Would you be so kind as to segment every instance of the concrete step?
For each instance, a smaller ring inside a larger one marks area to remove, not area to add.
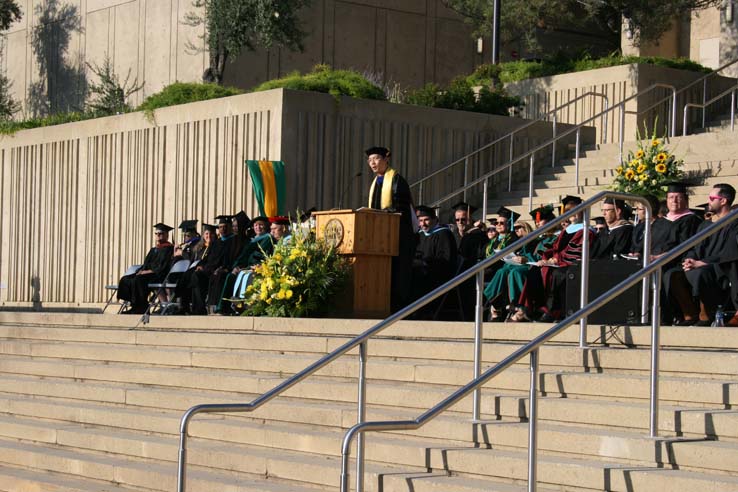
[[[123,485],[129,487],[140,487],[158,491],[170,491],[176,489],[176,462],[161,463],[148,460],[117,456],[109,453],[87,452],[34,443],[0,440],[0,462],[41,472],[60,473]],[[335,490],[335,487],[313,486],[284,481],[276,479],[272,480],[250,474],[221,470],[214,472],[194,466],[189,469],[187,485],[187,490],[209,492],[214,490],[239,492],[244,491],[267,491],[280,492],[314,490]]]
[[[99,344],[44,343],[34,344],[33,352],[37,356],[14,355],[25,352],[26,342],[0,341],[0,372],[151,384],[181,385],[178,371],[187,368],[190,381],[211,389],[225,382],[230,372],[221,372],[225,380],[213,382],[210,369],[239,371],[286,376],[296,373],[324,354],[317,354],[240,350],[232,350],[225,353],[215,349],[168,348],[163,351],[156,347],[146,349],[155,365],[131,364],[127,356],[134,350],[141,351],[138,347],[104,345],[109,355],[105,362],[98,362],[96,355]],[[380,339],[371,343],[368,350],[373,362],[367,368],[368,378],[422,382],[422,367],[435,364],[445,368],[454,361],[464,362],[473,361],[473,346],[471,341],[399,340]],[[650,349],[611,347],[595,347],[585,350],[566,345],[550,344],[541,349],[541,365],[547,369],[630,371],[650,371]],[[665,349],[661,353],[661,369],[665,374],[671,373],[714,378],[724,375],[738,375],[738,351],[693,350],[689,352]],[[317,372],[319,376],[343,377],[358,374],[358,357],[348,354]],[[495,363],[506,357],[521,345],[512,343],[486,343],[482,351],[483,363]],[[58,358],[75,362],[59,367]],[[182,364],[168,363],[177,358]],[[412,353],[412,358],[404,357],[404,353]],[[525,366],[527,361],[519,361],[518,365]]]
[[[42,474],[32,470],[5,466],[0,466],[0,491],[5,492],[151,492],[150,488],[133,488],[113,483],[100,481],[87,478],[81,478],[65,474],[47,472]]]

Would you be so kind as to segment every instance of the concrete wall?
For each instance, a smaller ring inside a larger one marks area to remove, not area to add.
[[[243,160],[265,158],[288,163],[288,208],[316,206],[323,209],[337,206],[341,194],[346,191],[343,207],[357,207],[366,203],[370,178],[363,151],[370,144],[385,144],[393,149],[395,166],[412,181],[525,122],[519,119],[332,97],[331,95],[277,90],[160,109],[151,122],[141,112],[20,132],[0,138],[0,201],[2,208],[0,259],[0,301],[5,305],[80,306],[103,301],[105,284],[115,281],[128,265],[140,262],[153,240],[152,225],[160,221],[176,226],[183,218],[211,222],[216,215],[245,209],[252,217],[257,209]],[[515,148],[524,149],[548,137],[551,125],[540,123],[516,137]],[[460,184],[464,171],[457,169],[441,175],[442,179],[426,192],[441,193]],[[473,163],[471,173],[483,172],[506,156],[494,154]]]
[[[187,47],[201,46],[202,27],[196,28],[184,24],[185,15],[192,10],[192,0],[20,0],[24,17],[7,32],[0,54],[2,68],[13,83],[12,91],[15,99],[22,102],[27,114],[40,112],[28,100],[29,93],[51,96],[51,112],[80,108],[85,84],[97,78],[85,64],[101,65],[106,55],[113,61],[116,72],[123,78],[130,72],[130,79],[144,83],[143,90],[132,96],[131,103],[138,104],[147,96],[176,81],[199,81],[207,65],[207,56]],[[263,81],[281,76],[293,70],[307,71],[316,63],[327,63],[339,68],[353,68],[375,74],[379,79],[416,87],[430,81],[446,82],[458,74],[471,72],[482,59],[470,34],[470,28],[455,14],[442,6],[441,0],[316,0],[304,12],[304,28],[308,33],[303,54],[277,49],[245,53],[227,66],[225,83],[247,89]],[[46,72],[51,74],[48,88]]]
[[[665,83],[673,85],[678,89],[703,76],[705,74],[642,64],[632,64],[574,73],[531,79],[506,85],[509,92],[521,96],[525,104],[522,114],[523,118],[535,119],[582,94],[594,92],[606,95],[611,108],[619,104],[624,100],[656,83]],[[642,130],[644,122],[648,122],[650,128],[655,116],[663,125],[671,116],[670,102],[645,112],[650,107],[670,94],[671,90],[658,88],[643,96],[626,103],[625,140],[634,140],[638,128]],[[558,112],[558,121],[573,124],[578,124],[592,117],[605,109],[603,97],[587,97]],[[619,111],[610,111],[607,123],[602,116],[593,123],[596,128],[598,141],[611,142],[619,138]],[[677,98],[677,133],[681,133],[683,106],[688,102],[702,102],[702,83]],[[707,92],[708,98],[735,83],[734,79],[718,77],[711,80]],[[690,110],[690,122],[701,121],[700,111]],[[720,107],[711,108],[712,114],[719,114]],[[637,117],[633,112],[642,113]]]

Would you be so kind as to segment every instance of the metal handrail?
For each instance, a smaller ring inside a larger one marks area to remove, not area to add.
[[[738,84],[737,84],[725,90],[708,101],[701,104],[697,103],[688,103],[684,105],[683,116],[683,136],[687,136],[688,115],[688,111],[690,107],[706,109],[706,107],[716,102],[721,99],[729,93],[731,94],[731,131],[734,131],[735,121],[735,112],[736,92],[738,89]]]
[[[359,347],[358,421],[363,423],[366,413],[366,405],[365,401],[367,345],[368,339],[378,334],[396,322],[405,318],[435,299],[457,287],[470,278],[476,276],[475,350],[474,363],[474,377],[480,376],[481,367],[482,319],[482,298],[484,269],[527,244],[537,239],[539,235],[558,228],[560,222],[581,213],[586,224],[589,220],[589,207],[607,197],[637,201],[643,204],[646,211],[646,225],[644,233],[644,251],[650,251],[650,227],[651,207],[643,197],[613,192],[603,191],[558,217],[557,220],[545,225],[484,260],[357,336],[248,403],[201,404],[191,407],[183,414],[180,424],[180,443],[178,461],[178,492],[184,492],[186,484],[186,445],[189,423],[194,416],[201,413],[243,413],[255,410],[354,348]],[[583,264],[581,288],[582,305],[586,304],[586,291],[588,287],[587,271],[589,254],[587,244],[589,235],[585,234],[583,248]],[[357,458],[357,490],[361,491],[363,487],[363,458],[363,439],[359,435],[359,449]],[[481,405],[481,393],[477,392],[474,398],[473,418],[478,418]],[[582,318],[582,332],[586,338],[586,318]],[[648,256],[644,255],[644,266],[649,262]],[[644,288],[644,304],[645,306],[647,293]],[[580,346],[586,344],[586,340],[580,340]]]
[[[556,113],[562,109],[586,97],[601,97],[604,99],[605,109],[609,108],[609,100],[606,94],[593,91],[589,91],[553,109],[534,120],[532,120],[497,139],[456,160],[439,169],[438,169],[423,177],[410,185],[411,189],[417,186],[419,189],[419,203],[422,203],[422,186],[424,182],[460,163],[466,161],[470,158],[505,140],[510,139],[510,158],[512,158],[514,142],[513,138],[515,134],[536,124],[542,121],[546,121],[549,116],[553,115],[553,134],[556,135]],[[607,123],[607,118],[605,114],[603,135],[605,135],[605,139],[602,143],[606,143]]]
[[[530,355],[529,425],[528,480],[528,492],[535,492],[537,485],[537,387],[539,358],[538,353],[539,348],[578,320],[589,315],[643,279],[651,276],[652,305],[651,310],[651,360],[649,433],[651,437],[658,437],[658,421],[659,391],[658,387],[660,338],[660,308],[661,268],[708,237],[734,222],[738,219],[737,209],[715,223],[702,230],[615,286],[584,307],[555,325],[494,365],[414,420],[396,421],[375,421],[358,423],[346,432],[342,445],[342,461],[341,492],[348,492],[348,463],[353,437],[370,431],[405,430],[416,430],[450,407],[455,404],[524,357]]]
[[[533,183],[535,154],[540,151],[552,145],[554,150],[557,141],[576,132],[575,167],[575,174],[576,186],[579,186],[579,168],[580,134],[581,128],[610,112],[618,108],[620,112],[620,122],[618,135],[619,145],[619,160],[622,161],[623,155],[624,137],[625,105],[632,100],[643,96],[656,88],[667,88],[672,89],[672,94],[662,99],[641,111],[627,111],[627,114],[633,114],[640,115],[672,99],[672,103],[669,133],[672,138],[676,135],[676,126],[677,96],[699,83],[703,83],[703,91],[706,91],[706,80],[738,62],[738,58],[731,61],[678,89],[668,84],[656,83],[630,96],[617,104],[593,116],[579,124],[571,127],[565,132],[515,158],[511,157],[508,163],[496,168],[480,177],[468,182],[465,176],[465,184],[457,190],[438,199],[431,203],[431,207],[437,207],[463,193],[465,197],[467,191],[480,183],[485,182],[483,189],[484,198],[482,207],[483,217],[487,215],[487,207],[488,183],[489,179],[505,170],[512,172],[512,166],[526,158],[530,158],[529,175],[529,211],[533,206]],[[457,164],[473,154],[473,153],[452,163]],[[511,187],[507,186],[509,192]]]

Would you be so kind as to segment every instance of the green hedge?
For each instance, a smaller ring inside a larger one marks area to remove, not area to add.
[[[285,77],[265,82],[251,90],[256,92],[280,88],[327,93],[337,97],[342,95],[357,98],[379,100],[386,100],[384,90],[368,80],[361,74],[352,70],[334,70],[326,65],[317,65],[308,74],[301,74],[297,72],[290,73]]]
[[[68,112],[66,113],[60,113],[44,117],[32,118],[20,121],[6,120],[0,121],[0,134],[7,135],[11,135],[19,131],[23,130],[56,125],[87,120],[105,116],[107,115],[91,112]]]
[[[236,88],[220,86],[216,84],[202,83],[187,83],[177,82],[165,87],[159,92],[148,97],[144,101],[136,110],[143,111],[150,114],[157,109],[170,106],[226,97],[241,94],[244,92]]]
[[[503,83],[515,82],[532,78],[563,74],[635,63],[648,64],[684,70],[703,72],[708,72],[712,70],[685,58],[670,59],[659,57],[622,56],[613,54],[609,56],[596,59],[585,57],[577,59],[571,59],[559,56],[544,60],[504,62],[498,65],[482,65],[468,78],[476,84],[488,84],[495,81],[499,81]]]
[[[478,84],[473,83],[469,77],[457,77],[447,87],[443,88],[436,84],[427,84],[420,89],[407,91],[403,102],[414,105],[502,115],[508,115],[510,110],[514,110],[521,106],[521,99],[515,96],[509,96],[504,89],[498,86],[491,89],[488,85],[482,85],[477,95],[474,89]]]

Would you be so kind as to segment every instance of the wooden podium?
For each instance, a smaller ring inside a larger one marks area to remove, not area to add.
[[[400,214],[384,212],[372,209],[358,209],[315,212],[317,236],[336,246],[340,254],[349,257],[352,267],[349,287],[337,304],[338,316],[348,316],[356,318],[386,318],[390,313],[391,259],[398,254]]]

